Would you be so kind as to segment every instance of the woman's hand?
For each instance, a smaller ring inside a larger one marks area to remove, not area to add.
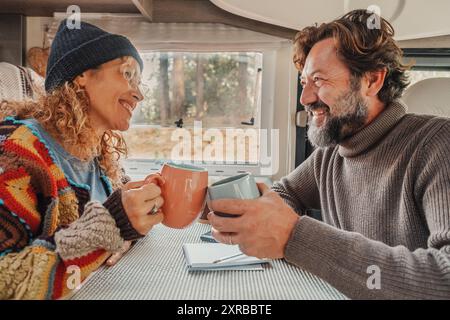
[[[144,181],[130,182],[126,183],[122,190],[122,204],[129,219],[134,229],[139,233],[143,235],[147,234],[153,226],[159,223],[163,220],[163,213],[161,208],[165,200],[161,196],[161,191],[160,187],[165,181],[158,173],[147,177]]]
[[[130,248],[132,243],[132,241],[125,241],[121,250],[111,255],[106,262],[107,267],[108,266],[112,266],[115,265]]]

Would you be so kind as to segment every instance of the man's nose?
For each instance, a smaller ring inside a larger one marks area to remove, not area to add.
[[[318,101],[318,99],[316,91],[311,84],[307,84],[303,87],[302,92],[300,99],[300,103],[304,106],[310,105]]]

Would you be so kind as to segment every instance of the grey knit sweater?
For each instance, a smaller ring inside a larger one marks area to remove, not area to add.
[[[360,299],[372,298],[385,299],[450,299],[450,119],[406,114],[406,106],[398,100],[385,109],[372,123],[337,147],[317,149],[303,164],[273,187],[297,213],[303,214],[307,208],[321,209],[324,223],[303,215],[293,230],[285,251],[286,260],[320,277],[351,298]],[[375,279],[379,273],[379,284]]]

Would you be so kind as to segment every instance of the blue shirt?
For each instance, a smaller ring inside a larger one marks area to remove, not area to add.
[[[38,133],[41,140],[47,147],[50,151],[51,156],[56,165],[60,167],[69,183],[78,187],[88,190],[90,195],[91,200],[96,200],[102,203],[106,200],[109,192],[108,191],[106,185],[109,181],[104,175],[96,159],[89,161],[83,161],[70,154],[56,141],[49,135],[36,119],[28,119],[19,121],[26,125],[34,131]],[[102,181],[104,179],[107,181]]]

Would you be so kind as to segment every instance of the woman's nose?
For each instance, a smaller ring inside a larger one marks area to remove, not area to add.
[[[141,88],[136,88],[132,94],[133,98],[138,102],[142,101],[144,98],[144,97],[140,89]]]
[[[300,99],[300,103],[304,106],[310,105],[316,102],[317,102],[318,98],[316,93],[314,89],[311,85],[308,84],[303,87]]]

